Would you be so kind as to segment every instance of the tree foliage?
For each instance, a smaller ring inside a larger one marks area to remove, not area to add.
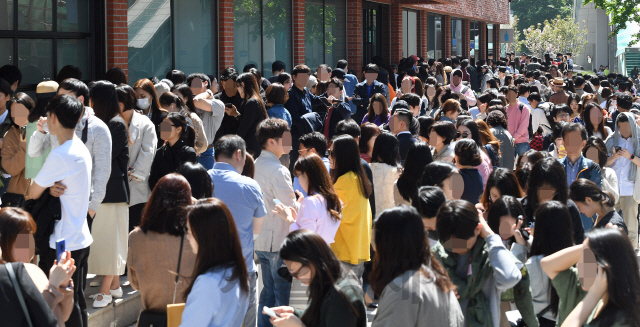
[[[610,25],[612,26],[613,30],[610,36],[616,35],[621,31],[627,28],[627,24],[630,22],[635,22],[640,24],[640,0],[584,0],[584,5],[593,2],[597,8],[604,10],[610,18]],[[629,45],[633,45],[640,42],[640,31],[633,36]]]
[[[523,43],[532,53],[541,58],[547,53],[554,53],[559,52],[563,53],[570,52],[577,57],[585,48],[587,41],[587,30],[585,22],[580,22],[584,25],[582,29],[578,27],[580,23],[574,23],[572,19],[568,19],[558,16],[553,21],[545,20],[543,24],[538,24],[537,27],[530,27],[524,30],[524,38]]]
[[[546,20],[552,17],[560,16],[563,17],[570,17],[573,9],[572,7],[573,1],[571,0],[512,0],[511,5],[511,9],[514,15],[518,17],[519,21],[518,25],[522,31],[523,30],[529,27],[541,24]]]

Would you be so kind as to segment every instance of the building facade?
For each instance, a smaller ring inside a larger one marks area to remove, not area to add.
[[[289,72],[294,65],[305,63],[313,69],[324,62],[334,68],[338,59],[348,59],[350,68],[358,73],[375,56],[382,56],[388,63],[398,63],[401,58],[413,55],[435,59],[457,55],[479,59],[493,58],[494,40],[499,40],[499,26],[509,21],[509,0],[232,0],[54,0],[24,1],[0,0],[0,65],[15,64],[26,74],[22,89],[32,89],[42,79],[52,79],[64,65],[76,65],[84,71],[84,80],[101,79],[108,68],[118,66],[127,73],[131,84],[141,78],[153,76],[162,77],[171,69],[179,69],[188,74],[195,72],[217,75],[223,68],[232,67],[241,70],[248,63],[255,63],[266,78],[271,76],[271,64],[276,60],[284,61]]]
[[[615,37],[610,40],[611,28],[609,25],[609,18],[604,10],[595,8],[594,3],[583,5],[581,0],[574,0],[574,18],[576,22],[581,22],[579,26],[587,28],[587,43],[583,52],[574,58],[575,64],[582,66],[584,70],[592,71],[599,68],[600,65],[609,66],[614,72],[615,62],[616,43]],[[591,56],[591,63],[588,62],[587,56]],[[586,23],[582,24],[583,20]]]

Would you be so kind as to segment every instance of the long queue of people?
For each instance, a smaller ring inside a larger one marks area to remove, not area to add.
[[[201,73],[168,72],[165,79],[148,78],[129,85],[125,74],[118,67],[110,69],[102,80],[85,84],[77,67],[64,67],[56,80],[39,83],[35,100],[17,89],[23,76],[16,66],[0,67],[1,164],[4,184],[0,214],[0,255],[6,269],[0,268],[3,316],[12,316],[8,326],[38,325],[87,326],[86,287],[101,287],[91,306],[101,308],[123,296],[120,279],[124,273],[141,296],[142,307],[137,326],[166,325],[167,304],[185,303],[182,326],[367,326],[367,308],[377,308],[372,326],[420,325],[427,321],[433,326],[640,326],[640,270],[637,257],[640,160],[640,100],[632,83],[622,76],[573,75],[568,64],[523,55],[519,61],[512,54],[488,64],[455,57],[425,62],[414,55],[388,67],[379,57],[362,69],[361,83],[341,59],[335,69],[321,64],[314,73],[305,65],[296,65],[290,75],[281,61],[273,64],[274,77],[264,79],[256,67],[248,65],[241,74],[229,67],[217,78]],[[309,306],[301,311],[288,306],[293,277],[308,285]],[[101,276],[87,286],[87,273]],[[264,285],[257,293],[258,270]]]

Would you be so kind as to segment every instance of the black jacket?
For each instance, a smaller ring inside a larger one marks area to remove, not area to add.
[[[49,248],[49,239],[51,234],[53,234],[56,221],[61,219],[61,203],[59,197],[55,197],[50,194],[49,188],[47,188],[38,199],[34,199],[25,201],[24,209],[31,214],[36,224],[37,228],[34,234],[36,253],[45,253]]]
[[[121,116],[116,116],[107,123],[111,134],[112,140],[112,153],[111,174],[107,184],[105,197],[102,203],[116,203],[129,202],[128,166],[129,156],[129,144],[128,131],[124,120]]]
[[[250,97],[248,100],[244,101],[242,105],[236,109],[240,112],[238,129],[236,134],[244,139],[246,143],[246,150],[256,158],[260,155],[262,149],[256,138],[256,132],[258,124],[268,117],[265,117],[265,111],[261,106],[258,100]]]
[[[477,204],[479,201],[479,199],[483,193],[483,185],[482,176],[476,168],[467,168],[459,170],[460,176],[462,177],[464,184],[463,192],[461,196],[461,199],[469,201],[473,204]]]
[[[157,151],[152,164],[150,174],[148,181],[151,189],[152,190],[160,179],[164,176],[170,173],[176,172],[182,163],[186,162],[197,163],[196,151],[191,147],[186,145],[185,140],[180,140],[170,147],[168,143],[164,145],[159,149]]]
[[[402,162],[404,162],[408,153],[409,149],[413,144],[417,142],[417,140],[409,133],[404,133],[397,135],[397,136],[399,143],[400,155]]]
[[[290,113],[292,120],[292,125],[291,132],[294,137],[294,143],[297,142],[297,137],[302,136],[305,129],[303,118],[304,115],[313,111],[314,106],[319,105],[324,105],[323,101],[317,96],[310,93],[305,87],[302,91],[294,85],[288,92],[289,98],[284,106]],[[294,147],[293,151],[298,151]]]
[[[336,127],[339,122],[343,120],[347,119],[351,117],[351,112],[348,106],[343,102],[342,102],[333,107],[333,111],[328,123],[329,123],[328,140],[331,140],[335,133]],[[324,131],[325,125],[327,123],[326,118],[327,113],[323,115],[324,119],[323,120],[323,130],[320,132]]]
[[[220,126],[215,135],[214,140],[207,140],[212,144],[216,141],[223,136],[230,134],[236,134],[238,129],[239,121],[234,117],[227,115],[225,112]],[[239,111],[243,101],[243,100],[238,93],[232,97],[228,97],[224,91],[222,91],[214,96],[214,98],[219,100],[226,104],[227,103],[232,103]]]

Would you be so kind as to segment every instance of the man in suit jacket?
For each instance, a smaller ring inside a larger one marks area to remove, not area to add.
[[[359,84],[355,87],[353,100],[352,101],[357,107],[356,113],[353,118],[357,122],[361,122],[367,112],[370,98],[377,93],[381,93],[385,96],[385,100],[389,98],[389,92],[387,86],[377,81],[379,70],[378,66],[374,64],[368,64],[365,69],[365,81]]]
[[[413,114],[408,110],[402,109],[397,109],[394,114],[390,121],[389,125],[392,133],[398,137],[401,160],[404,163],[405,160],[410,147],[417,141],[413,136],[409,130],[413,118]]]

